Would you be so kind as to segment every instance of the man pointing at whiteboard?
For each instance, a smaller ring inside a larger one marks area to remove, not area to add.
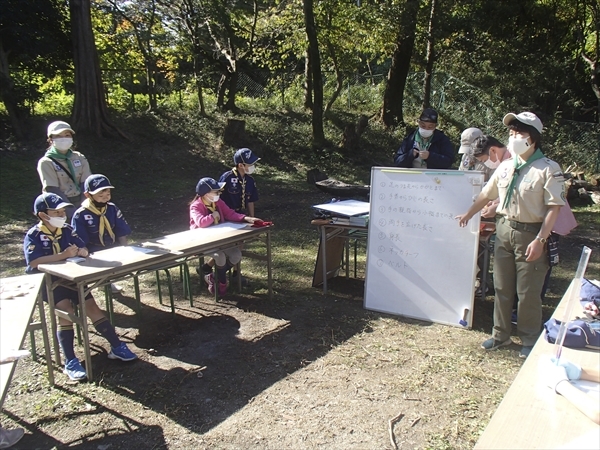
[[[509,112],[502,121],[510,129],[508,148],[515,157],[502,162],[471,207],[465,214],[457,216],[461,227],[466,226],[469,220],[491,200],[499,198],[496,220],[496,234],[494,260],[494,284],[495,292],[493,336],[481,345],[486,350],[492,350],[511,344],[511,314],[515,291],[519,299],[517,329],[523,345],[519,356],[524,358],[528,356],[540,333],[542,320],[541,291],[549,265],[546,242],[551,232],[561,207],[565,204],[564,177],[559,165],[542,154],[541,146],[542,121],[532,112],[523,112],[517,115]]]

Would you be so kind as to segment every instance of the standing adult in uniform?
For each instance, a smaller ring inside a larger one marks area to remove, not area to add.
[[[517,330],[522,342],[521,357],[527,358],[540,333],[542,318],[541,290],[549,266],[546,243],[556,220],[561,206],[565,204],[564,177],[559,165],[543,155],[540,145],[543,126],[539,118],[531,112],[524,112],[517,115],[509,112],[502,121],[510,129],[508,148],[515,157],[502,162],[467,213],[458,216],[460,227],[466,226],[469,220],[491,200],[499,198],[494,259],[494,285],[495,289],[494,322],[492,337],[481,344],[485,350],[492,350],[511,344],[511,314],[515,292],[519,298]]]
[[[70,218],[73,213],[81,204],[84,199],[82,186],[84,182],[91,174],[89,163],[85,156],[79,152],[72,149],[74,131],[69,124],[63,121],[55,121],[48,126],[47,134],[49,146],[45,154],[38,162],[37,169],[42,185],[42,191],[58,194],[64,201],[74,205],[67,209],[67,214]]]

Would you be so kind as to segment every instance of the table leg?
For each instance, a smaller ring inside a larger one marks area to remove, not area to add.
[[[272,271],[271,238],[271,233],[269,229],[266,234],[267,254],[267,260],[268,282],[268,294],[270,301],[272,298]]]
[[[51,328],[53,344],[54,349],[55,361],[57,365],[61,366],[61,356],[60,349],[57,337],[57,325],[54,304],[54,297],[53,292],[52,279],[51,275],[47,274],[45,276],[45,282],[47,293],[48,304],[49,308],[51,324]]]
[[[326,251],[327,241],[326,230],[325,226],[321,226],[321,246],[320,244],[321,250],[322,267],[323,277],[323,292],[326,296],[327,292],[327,260]]]
[[[85,286],[80,283],[76,286],[78,287],[79,301],[80,316],[79,318],[81,322],[81,328],[83,336],[83,344],[85,357],[87,378],[89,382],[93,380],[93,374],[91,356],[91,351],[89,342],[88,325],[86,308],[85,301],[85,294],[84,290]]]
[[[38,299],[37,299],[43,340],[45,356],[48,372],[48,379],[51,386],[54,386],[54,375],[52,361],[48,331],[45,313],[44,303],[41,295],[38,295]]]

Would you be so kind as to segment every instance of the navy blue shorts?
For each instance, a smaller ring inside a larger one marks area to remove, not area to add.
[[[64,286],[58,286],[53,290],[54,302],[55,306],[59,302],[65,299],[69,299],[73,304],[77,305],[79,302],[79,296],[77,291],[68,288]],[[44,288],[42,291],[42,295],[43,301],[48,302],[47,290]],[[93,299],[91,292],[89,292],[86,297],[86,300]]]

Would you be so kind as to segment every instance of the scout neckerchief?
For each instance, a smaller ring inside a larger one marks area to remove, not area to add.
[[[87,198],[82,202],[82,206],[98,216],[99,216],[99,237],[101,245],[105,247],[104,240],[104,232],[107,231],[112,239],[112,243],[116,242],[115,241],[115,235],[109,222],[107,217],[105,215],[107,211],[107,205],[102,208],[97,208],[89,198]]]
[[[53,254],[58,254],[61,252],[60,243],[59,241],[62,235],[62,229],[58,227],[54,233],[50,231],[44,223],[40,220],[39,227],[40,231],[45,235],[46,235],[51,242],[52,246]]]
[[[216,211],[217,210],[216,205],[214,202],[209,202],[202,197],[202,201],[203,203],[211,213]],[[215,226],[216,225],[219,223],[219,220],[215,217],[213,216]]]
[[[232,171],[234,175],[238,178],[242,187],[241,204],[241,209],[245,210],[246,209],[245,204],[246,200],[245,198],[245,194],[246,180],[244,175],[244,177],[240,177],[238,173],[236,168],[235,167]]]
[[[528,158],[528,160],[522,163],[519,163],[520,157],[514,156],[513,160],[514,169],[513,173],[503,205],[502,209],[506,208],[509,204],[511,198],[516,187],[517,180],[520,174],[520,171],[525,168],[531,164],[535,161],[545,157],[541,150],[538,147],[535,152]]]
[[[53,145],[46,151],[45,156],[51,159],[66,160],[68,165],[68,169],[71,175],[70,177],[74,184],[78,194],[80,194],[80,188],[74,180],[76,179],[76,175],[74,167],[70,158],[73,153],[70,148],[66,153],[62,153],[56,150],[56,149]]]
[[[429,138],[425,139],[424,139],[417,130],[415,133],[415,137],[414,140],[419,144],[421,152],[422,151],[427,151],[431,144],[433,136],[433,133]],[[427,164],[425,160],[421,160],[421,167],[426,166],[426,163]]]

